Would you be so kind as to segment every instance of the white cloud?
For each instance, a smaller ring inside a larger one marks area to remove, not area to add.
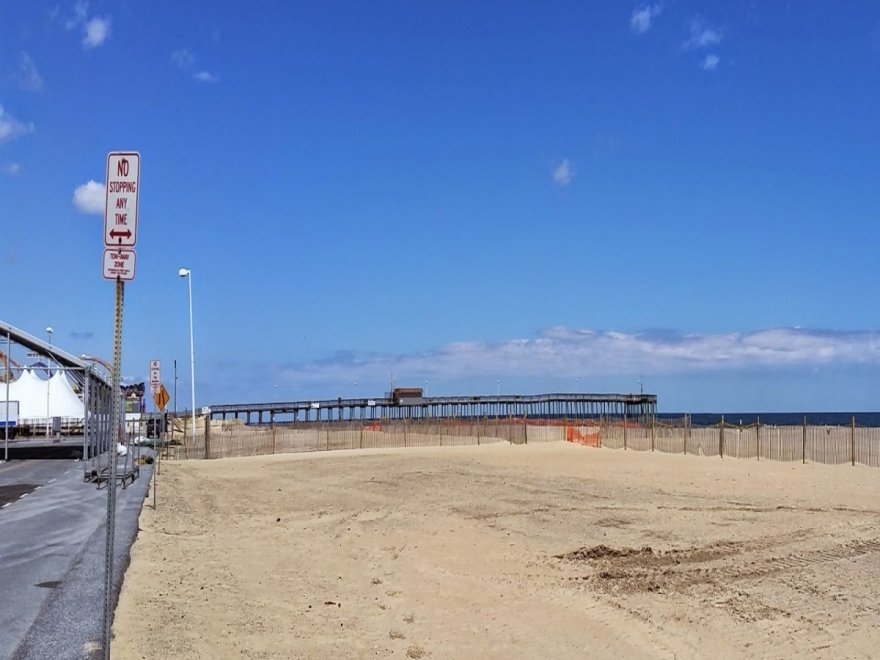
[[[373,356],[362,360],[349,355],[308,365],[297,365],[280,377],[290,380],[307,380],[314,383],[348,383],[353,377],[366,383],[370,378],[380,380],[392,372],[398,379],[424,378],[426,374],[438,379],[468,379],[487,374],[515,375],[519,377],[550,378],[584,376],[627,376],[633,374],[683,374],[763,368],[811,368],[836,365],[880,365],[880,332],[829,332],[792,328],[777,328],[748,333],[711,334],[707,335],[668,332],[625,333],[612,331],[578,330],[556,327],[546,330],[534,339],[513,339],[501,343],[467,342],[452,343],[433,352],[399,355]]]
[[[84,24],[84,36],[82,41],[84,48],[89,49],[101,46],[110,35],[110,17],[105,18],[93,17]]]
[[[213,83],[219,81],[219,76],[206,71],[199,71],[194,74],[194,79],[200,82]]]
[[[103,18],[95,16],[89,18],[88,1],[80,0],[74,5],[74,15],[66,20],[64,24],[65,29],[70,30],[81,28],[83,36],[82,43],[84,49],[91,49],[103,45],[110,35],[111,20],[109,16]]]
[[[19,71],[17,78],[21,88],[28,91],[40,91],[43,87],[43,81],[33,61],[27,52],[21,52]]]
[[[10,176],[18,176],[22,173],[23,169],[22,164],[14,162],[10,162],[3,166],[2,171],[6,174]]]
[[[707,54],[703,60],[701,64],[702,69],[708,71],[714,71],[718,65],[720,61],[720,57],[715,54]]]
[[[188,49],[178,49],[173,52],[171,56],[171,61],[182,70],[187,70],[193,67],[195,62],[194,56]]]
[[[722,40],[723,36],[720,30],[715,28],[710,27],[702,17],[696,17],[691,20],[689,28],[689,36],[682,46],[686,49],[698,49],[720,44]]]
[[[73,202],[78,211],[84,214],[99,215],[103,215],[105,210],[105,185],[92,180],[79,186],[75,189],[73,197]]]
[[[639,7],[633,10],[630,21],[630,26],[632,30],[638,34],[642,34],[648,31],[651,27],[652,20],[661,14],[662,10],[662,5],[658,3],[652,6]]]
[[[74,16],[68,19],[65,23],[65,27],[67,30],[71,30],[85,23],[87,19],[88,5],[88,1],[80,0],[74,5]]]
[[[33,123],[27,123],[19,121],[5,111],[2,105],[0,105],[0,143],[5,141],[14,139],[33,132],[34,128]]]
[[[556,184],[562,187],[568,186],[570,183],[574,175],[573,167],[571,163],[568,159],[564,159],[555,169],[553,173],[553,179]]]
[[[175,50],[171,56],[171,61],[180,69],[184,71],[193,71],[192,76],[194,80],[204,83],[214,83],[219,81],[219,75],[210,72],[205,70],[195,70],[196,60],[195,56],[186,48]]]

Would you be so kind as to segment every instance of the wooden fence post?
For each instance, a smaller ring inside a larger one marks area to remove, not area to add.
[[[684,428],[683,447],[683,451],[684,455],[687,455],[687,443],[689,436],[689,417],[686,413],[684,420]]]
[[[803,418],[802,435],[802,464],[805,464],[806,454],[805,450],[806,448],[807,423],[807,418],[805,414]]]
[[[851,420],[851,461],[853,467],[856,463],[855,444],[855,417],[853,416]]]
[[[724,426],[725,422],[722,414],[719,430],[719,453],[722,460],[724,456]]]
[[[524,415],[524,444],[528,444],[528,419],[527,415],[528,414]]]
[[[623,424],[623,446],[624,450],[627,450],[627,415],[624,411]]]
[[[760,439],[760,419],[758,416],[756,419],[756,434],[757,456],[757,460],[760,461],[761,448]]]
[[[270,418],[272,437],[272,450],[273,456],[276,452],[276,431],[274,417],[274,412],[270,413]]]
[[[656,417],[652,416],[651,421],[651,451],[653,452],[655,449],[655,418]]]
[[[208,460],[210,453],[209,449],[210,445],[210,416],[206,414],[205,419],[205,453],[204,458]]]
[[[403,419],[404,435],[404,446],[406,449],[407,445],[407,422],[406,418]]]
[[[359,448],[363,450],[363,441],[364,427],[363,422],[361,419],[359,426]]]

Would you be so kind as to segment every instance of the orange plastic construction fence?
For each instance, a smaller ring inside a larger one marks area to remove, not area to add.
[[[566,426],[566,441],[589,447],[599,448],[600,444],[600,435],[598,427],[585,432],[582,427]]]

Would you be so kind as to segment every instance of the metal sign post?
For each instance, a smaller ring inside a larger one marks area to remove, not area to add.
[[[163,424],[159,433],[158,444],[154,445],[156,448],[154,461],[153,484],[153,503],[154,511],[157,510],[157,481],[159,473],[161,448],[164,443],[165,432]],[[162,418],[164,421],[164,412]]]
[[[112,629],[113,607],[112,599],[113,587],[113,570],[118,453],[117,446],[122,433],[120,407],[120,389],[122,326],[124,295],[124,282],[117,278],[116,287],[116,301],[113,368],[111,378],[111,441],[109,449],[109,472],[107,486],[108,498],[107,505],[104,608],[104,638],[103,643],[105,660],[109,660]]]
[[[150,373],[151,391],[157,408],[164,413],[164,405],[158,397],[164,389],[161,385],[161,364],[159,360],[151,360],[150,365]],[[157,433],[159,442],[158,444],[154,444],[155,452],[155,460],[153,474],[153,506],[155,511],[157,507],[157,491],[158,461],[164,430],[164,428]],[[157,427],[154,425],[154,432]]]
[[[103,274],[106,279],[116,279],[116,292],[114,350],[111,384],[109,471],[107,484],[108,498],[107,502],[103,628],[103,655],[105,660],[109,660],[112,632],[113,608],[113,578],[118,450],[119,442],[124,436],[123,413],[121,397],[121,364],[124,294],[124,281],[134,280],[136,254],[133,249],[137,242],[139,192],[140,188],[140,155],[136,152],[110,152],[107,159],[104,238]]]

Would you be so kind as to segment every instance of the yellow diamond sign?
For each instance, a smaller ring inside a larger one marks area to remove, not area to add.
[[[165,412],[166,407],[170,400],[170,396],[166,389],[164,385],[160,385],[159,392],[154,393],[153,397],[157,408],[162,412]]]

